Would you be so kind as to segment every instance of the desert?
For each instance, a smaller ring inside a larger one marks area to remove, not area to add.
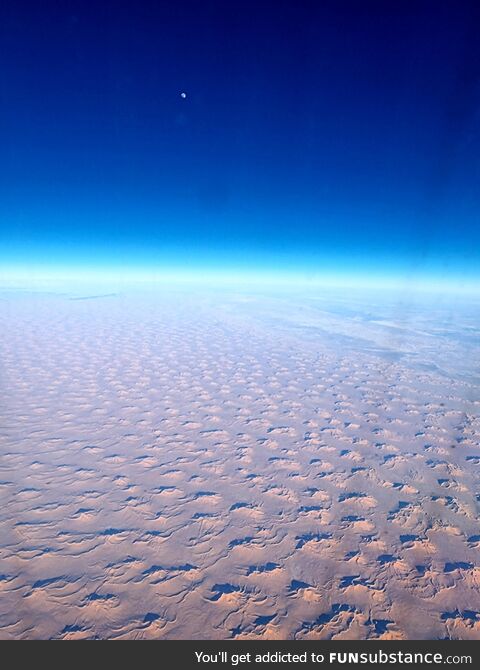
[[[0,486],[1,498],[0,638],[5,639],[480,639],[480,428],[479,301],[417,294],[331,290],[290,291],[177,289],[164,287],[149,291],[89,292],[3,291],[0,297],[2,382]]]

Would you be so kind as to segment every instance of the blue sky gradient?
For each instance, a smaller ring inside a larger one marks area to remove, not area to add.
[[[2,60],[0,79],[0,203],[2,275],[76,270],[112,272],[238,272],[292,274],[302,276],[395,277],[477,283],[480,276],[480,87],[479,4],[474,2],[348,2],[236,2],[80,2],[16,2],[2,2],[0,21]]]

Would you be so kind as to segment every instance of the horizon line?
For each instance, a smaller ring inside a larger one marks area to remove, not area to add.
[[[480,297],[480,278],[425,272],[401,272],[327,271],[309,269],[299,270],[285,270],[234,268],[227,270],[219,267],[209,268],[199,266],[195,268],[176,267],[160,268],[156,266],[140,268],[133,266],[58,266],[26,265],[22,267],[12,266],[0,269],[0,289],[38,289],[61,285],[70,287],[94,284],[123,287],[141,287],[161,285],[176,285],[185,286],[192,283],[206,287],[239,287],[317,288],[349,288],[353,289],[422,291],[442,293],[477,293]]]

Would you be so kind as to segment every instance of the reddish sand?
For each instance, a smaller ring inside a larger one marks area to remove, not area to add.
[[[273,296],[186,292],[177,294],[89,296],[2,294],[0,354],[2,365],[0,634],[2,638],[387,638],[480,638],[480,444],[478,307],[419,303],[338,296]]]

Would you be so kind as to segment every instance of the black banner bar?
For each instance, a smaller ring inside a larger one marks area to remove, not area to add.
[[[105,646],[97,641],[70,641],[66,644],[29,641],[26,645],[14,641],[16,665],[27,667],[33,651],[36,662],[61,663],[65,666],[71,663],[99,663],[99,658],[108,662],[108,666],[129,664],[134,668],[148,664],[149,670],[164,668],[182,668],[203,670],[223,668],[235,669],[250,668],[278,668],[319,669],[403,667],[408,668],[463,667],[480,667],[480,640],[464,641],[445,640],[427,641],[314,641],[196,641],[192,640],[160,641],[147,641],[143,644],[136,644],[131,640]],[[14,651],[9,644],[8,651]]]

